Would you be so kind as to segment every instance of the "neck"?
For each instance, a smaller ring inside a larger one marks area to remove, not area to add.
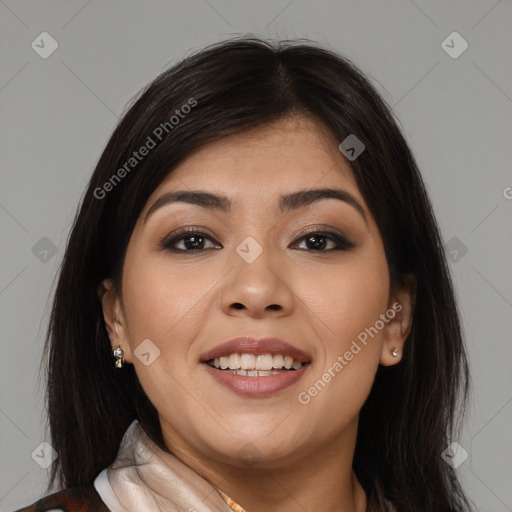
[[[316,446],[307,453],[302,452],[300,459],[281,463],[275,461],[253,467],[239,467],[213,459],[196,456],[172,435],[170,440],[164,432],[166,443],[174,454],[186,464],[225,493],[248,512],[255,512],[263,510],[270,512],[288,512],[300,510],[321,510],[327,512],[364,512],[367,506],[366,495],[352,469],[352,464],[357,432],[357,419],[342,432],[342,434],[321,446]]]

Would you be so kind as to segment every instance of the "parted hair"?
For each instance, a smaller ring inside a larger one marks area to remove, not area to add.
[[[53,466],[48,488],[90,485],[99,472],[114,461],[124,431],[135,418],[156,444],[166,451],[156,410],[140,385],[132,364],[116,369],[97,291],[100,281],[111,277],[120,291],[125,250],[137,219],[152,192],[184,158],[211,142],[294,115],[305,115],[321,122],[341,142],[354,133],[366,148],[350,165],[359,189],[377,223],[384,245],[392,290],[405,285],[406,276],[414,276],[416,287],[411,329],[399,365],[379,367],[370,393],[361,410],[353,467],[369,499],[369,511],[386,510],[378,495],[384,496],[401,512],[450,512],[472,510],[453,469],[440,454],[459,434],[468,400],[469,372],[458,308],[437,222],[418,167],[392,111],[364,74],[339,53],[308,40],[266,40],[251,35],[222,41],[198,50],[167,69],[136,96],[123,115],[101,155],[83,195],[70,232],[56,284],[43,359],[47,379],[46,402],[52,445],[59,455]],[[155,144],[143,159],[126,166],[135,153],[151,138]]]

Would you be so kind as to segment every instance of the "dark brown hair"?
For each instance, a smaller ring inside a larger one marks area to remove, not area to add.
[[[351,165],[357,184],[378,225],[384,244],[392,288],[403,286],[405,275],[415,275],[417,285],[411,332],[405,344],[402,361],[395,366],[379,368],[370,394],[361,411],[353,467],[369,498],[371,510],[384,510],[375,497],[377,488],[401,512],[452,512],[471,509],[453,470],[441,457],[442,451],[457,437],[468,397],[468,368],[454,292],[433,210],[414,159],[388,107],[362,73],[341,55],[308,41],[268,41],[248,36],[217,43],[191,55],[157,77],[134,101],[115,129],[94,171],[74,221],[58,279],[45,348],[48,375],[47,402],[52,444],[59,456],[52,469],[50,489],[57,480],[63,488],[91,484],[97,474],[114,460],[124,431],[135,418],[155,442],[165,450],[156,410],[140,386],[132,364],[116,370],[97,292],[98,283],[111,276],[120,290],[124,255],[136,221],[151,193],[185,157],[213,141],[293,115],[306,115],[321,121],[340,142],[354,133],[366,149]],[[133,167],[125,164],[151,137],[157,145]],[[169,120],[184,104],[192,107],[177,122]],[[158,141],[154,131],[166,125],[165,135]]]

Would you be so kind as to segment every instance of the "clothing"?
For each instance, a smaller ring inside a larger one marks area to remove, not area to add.
[[[92,486],[63,490],[41,499],[30,507],[22,509],[16,512],[38,512],[49,511],[54,508],[68,512],[149,512],[172,511],[187,512],[191,510],[199,512],[244,512],[244,509],[173,455],[162,450],[148,437],[137,420],[133,420],[124,435],[116,459],[110,466],[99,473]]]
[[[245,512],[241,506],[233,501],[226,494],[182,462],[174,455],[159,448],[146,434],[137,420],[133,420],[122,439],[116,459],[110,466],[99,473],[91,486],[63,490],[41,499],[32,505],[16,512],[51,512],[55,511],[76,512],[197,512]]]
[[[15,512],[107,512],[111,512],[103,502],[93,485],[90,486],[78,487],[66,489],[56,492],[39,500],[30,506],[18,510]]]
[[[148,437],[137,420],[134,420],[127,430],[121,443],[116,460],[98,475],[94,482],[95,487],[102,499],[113,512],[135,512],[182,511],[195,510],[199,512],[232,512],[232,509],[215,487],[172,454],[162,450]]]

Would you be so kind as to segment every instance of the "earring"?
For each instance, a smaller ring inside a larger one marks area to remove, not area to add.
[[[391,355],[394,357],[398,357],[399,351],[398,353],[398,348],[396,347],[395,346],[391,352]]]
[[[124,351],[122,350],[120,345],[115,349],[113,350],[113,354],[116,359],[115,364],[116,368],[122,368],[124,361]]]

